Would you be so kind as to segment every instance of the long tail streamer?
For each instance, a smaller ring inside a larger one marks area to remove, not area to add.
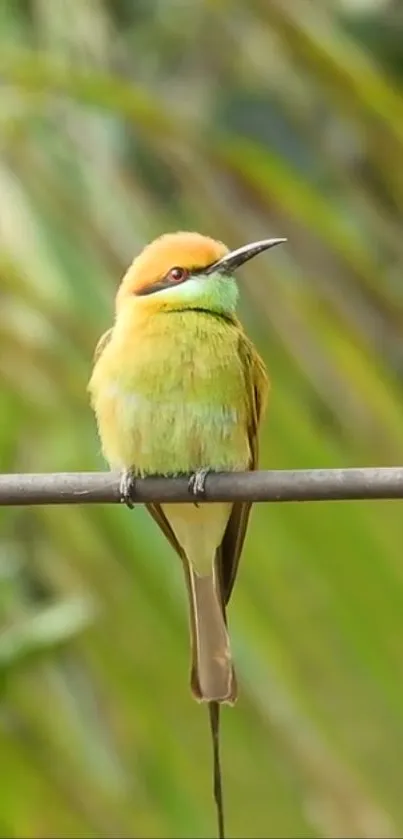
[[[220,755],[220,706],[218,702],[213,701],[209,703],[209,710],[210,726],[212,738],[213,758],[213,789],[217,815],[218,835],[218,839],[225,839],[224,812],[222,785],[222,779]]]

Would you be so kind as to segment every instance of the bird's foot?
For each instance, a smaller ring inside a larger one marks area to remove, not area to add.
[[[135,476],[131,470],[124,470],[121,475],[120,484],[120,497],[121,503],[124,503],[130,509],[134,508],[133,498],[132,498],[135,487]]]
[[[198,470],[193,474],[191,476],[188,483],[189,490],[192,494],[198,498],[204,497],[206,490],[205,485],[207,476],[211,470],[208,468],[203,468]]]

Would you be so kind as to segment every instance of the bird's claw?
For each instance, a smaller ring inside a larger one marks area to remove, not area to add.
[[[120,482],[120,497],[121,503],[124,503],[130,509],[134,508],[133,498],[132,497],[135,486],[135,477],[133,473],[129,470],[122,471]]]
[[[207,476],[211,470],[208,468],[203,468],[198,470],[193,474],[191,476],[188,483],[189,491],[197,497],[202,497],[205,495],[206,489],[205,485]]]

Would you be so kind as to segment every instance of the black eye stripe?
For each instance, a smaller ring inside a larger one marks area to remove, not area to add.
[[[158,281],[152,284],[141,289],[136,290],[135,295],[138,296],[144,296],[156,293],[162,290],[173,287],[172,281],[168,280],[164,278],[164,279]]]
[[[175,284],[179,285],[184,282],[192,276],[202,274],[207,268],[198,266],[199,267],[184,268],[178,265],[171,268],[164,277],[151,285],[138,290],[135,292],[136,296],[144,296],[156,293],[162,290],[175,287]],[[174,271],[183,271],[185,275],[183,279],[177,280],[171,278],[170,275]]]

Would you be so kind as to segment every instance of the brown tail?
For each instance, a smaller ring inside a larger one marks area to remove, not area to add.
[[[200,701],[235,703],[237,696],[237,684],[231,656],[230,644],[226,624],[225,611],[220,594],[217,588],[216,576],[214,572],[208,575],[198,576],[189,564],[185,568],[188,583],[191,618],[192,654],[191,688],[196,699]]]

